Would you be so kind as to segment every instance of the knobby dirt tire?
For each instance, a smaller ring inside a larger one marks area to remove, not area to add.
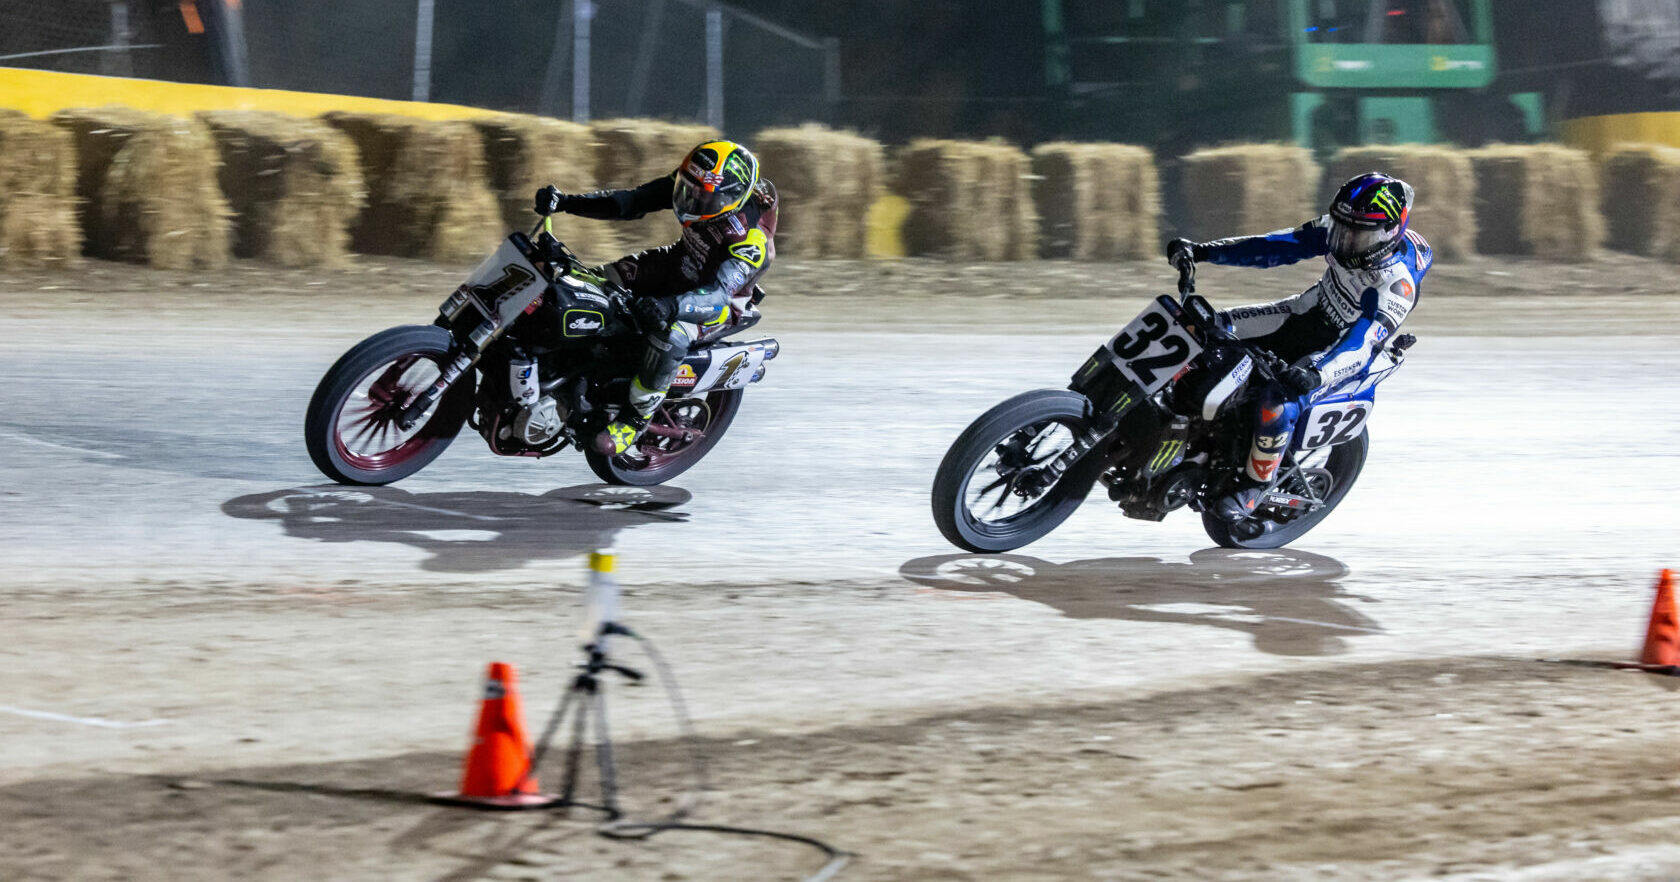
[[[324,375],[310,400],[305,423],[305,440],[310,457],[323,474],[337,483],[356,485],[385,485],[414,474],[440,456],[459,432],[472,407],[475,382],[471,372],[459,379],[447,392],[415,434],[386,457],[388,464],[359,463],[341,442],[340,418],[345,402],[359,384],[381,366],[393,364],[407,356],[420,356],[441,367],[449,361],[452,338],[447,330],[430,325],[394,327],[373,335],[346,352]]]
[[[1088,428],[1088,400],[1069,390],[1040,389],[1013,396],[982,414],[954,441],[938,468],[932,490],[933,518],[943,536],[955,546],[978,553],[1006,552],[1029,544],[1052,532],[1079,507],[1091,490],[1100,467],[1101,452],[1091,452],[1031,506],[995,525],[982,522],[972,516],[965,499],[973,471],[996,447],[1020,429],[1051,419],[1064,424],[1077,436]]]
[[[1369,442],[1367,433],[1361,432],[1357,438],[1338,445],[1332,449],[1325,466],[1336,481],[1324,506],[1285,525],[1270,524],[1265,532],[1255,538],[1243,538],[1233,531],[1233,526],[1212,510],[1202,513],[1204,530],[1215,543],[1226,548],[1257,549],[1276,549],[1296,541],[1323,521],[1338,505],[1353,486],[1362,470],[1368,452]]]

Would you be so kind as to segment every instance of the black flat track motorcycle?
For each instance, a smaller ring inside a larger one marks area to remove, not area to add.
[[[1204,530],[1220,547],[1279,548],[1303,536],[1332,512],[1359,478],[1369,445],[1364,423],[1374,402],[1375,385],[1398,369],[1415,338],[1402,334],[1377,353],[1367,370],[1311,397],[1279,469],[1279,480],[1250,517],[1232,523],[1216,514],[1213,504],[1226,493],[1249,451],[1251,403],[1258,390],[1251,377],[1272,381],[1287,367],[1273,355],[1237,338],[1194,289],[1194,262],[1180,264],[1179,299],[1162,295],[1085,362],[1066,389],[1037,389],[1006,400],[980,416],[952,444],[938,470],[931,495],[934,521],[950,543],[970,551],[992,553],[1017,549],[1047,535],[1069,517],[1099,481],[1127,516],[1155,522],[1184,506],[1201,512]]]
[[[342,355],[319,382],[308,408],[304,437],[312,460],[326,477],[343,484],[385,485],[415,473],[440,456],[464,425],[470,425],[498,455],[544,457],[578,445],[596,476],[613,485],[655,485],[681,474],[702,459],[732,424],[742,401],[744,387],[761,379],[780,346],[773,338],[730,344],[725,339],[757,323],[760,292],[736,299],[725,322],[705,329],[680,368],[671,390],[637,445],[621,456],[601,456],[587,442],[614,417],[645,345],[625,293],[592,272],[549,233],[546,221],[529,235],[514,232],[441,306],[433,324],[394,327],[369,337]]]

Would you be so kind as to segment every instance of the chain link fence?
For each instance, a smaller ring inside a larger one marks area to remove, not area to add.
[[[647,116],[707,123],[743,135],[771,125],[833,120],[838,101],[838,43],[798,33],[724,4],[691,0],[320,0],[0,0],[0,65],[388,98],[438,101],[576,119]]]

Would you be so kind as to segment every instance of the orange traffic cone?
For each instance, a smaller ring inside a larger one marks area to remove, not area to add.
[[[510,809],[543,807],[554,802],[556,797],[539,793],[535,773],[530,767],[531,753],[522,718],[522,711],[512,665],[493,661],[489,667],[474,741],[466,757],[459,793],[440,795],[440,799],[450,802],[490,808]]]
[[[1680,666],[1680,616],[1677,611],[1672,582],[1672,571],[1665,569],[1660,574],[1652,613],[1640,660],[1640,665],[1662,667]]]

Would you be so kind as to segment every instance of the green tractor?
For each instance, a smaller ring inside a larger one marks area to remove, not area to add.
[[[1042,0],[1047,83],[1081,136],[1140,141],[1174,149],[1230,140],[1290,140],[1323,153],[1351,144],[1453,141],[1466,144],[1535,139],[1545,125],[1538,93],[1507,94],[1497,86],[1493,0]]]

